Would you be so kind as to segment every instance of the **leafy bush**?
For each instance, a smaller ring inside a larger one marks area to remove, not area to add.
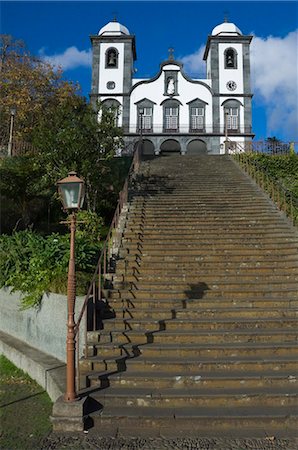
[[[65,235],[61,235],[54,233],[48,236],[44,237],[34,232],[27,230],[26,231],[14,232],[11,236],[5,235],[0,236],[0,286],[12,287],[13,291],[18,290],[23,291],[22,304],[23,308],[34,306],[38,306],[44,293],[52,290],[62,293],[66,293],[69,252],[70,245],[69,238],[69,234]],[[79,231],[77,235],[76,244],[76,268],[78,275],[78,293],[84,293],[94,267],[96,265],[101,244],[95,241],[93,236],[88,237],[85,233]]]
[[[252,153],[244,156],[251,159],[257,164],[258,168],[265,172],[269,176],[274,179],[278,181],[296,197],[298,197],[298,155],[294,153],[287,155],[270,155],[262,154]]]

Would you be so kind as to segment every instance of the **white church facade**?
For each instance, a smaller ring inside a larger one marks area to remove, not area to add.
[[[225,22],[215,27],[207,39],[204,57],[206,64],[206,79],[195,79],[190,77],[183,71],[183,64],[175,59],[171,50],[168,59],[161,64],[159,71],[153,78],[139,79],[135,77],[134,63],[136,59],[136,49],[135,36],[131,35],[126,27],[114,20],[100,29],[98,35],[91,35],[93,53],[92,70],[92,86],[90,96],[91,102],[95,108],[98,100],[108,108],[116,107],[118,111],[117,123],[123,130],[126,147],[132,150],[142,134],[145,154],[157,154],[164,151],[178,151],[183,154],[190,153],[220,154],[225,152],[223,144],[227,135],[230,140],[242,143],[253,139],[252,129],[251,106],[252,96],[250,84],[250,45],[252,36],[242,34],[238,27],[232,23]]]

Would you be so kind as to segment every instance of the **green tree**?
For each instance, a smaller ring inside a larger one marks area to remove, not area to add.
[[[69,95],[73,95],[78,91],[78,87],[71,83],[62,79],[62,70],[56,70],[49,64],[31,55],[27,49],[23,41],[15,40],[11,35],[0,35],[0,136],[7,136],[9,127],[10,111],[11,107],[15,107],[17,112],[15,121],[14,132],[15,138],[25,140],[30,142],[31,133],[39,119],[47,108],[58,105],[66,99]]]
[[[99,110],[95,112],[85,99],[77,95],[71,95],[64,102],[52,109],[48,109],[37,124],[32,133],[32,141],[35,147],[39,149],[38,159],[44,170],[44,180],[46,185],[54,184],[60,178],[66,176],[70,170],[74,170],[86,181],[86,199],[87,209],[95,211],[101,194],[100,184],[109,170],[108,160],[114,156],[116,150],[122,143],[121,131],[115,124],[115,111],[106,110],[99,105]],[[97,120],[99,111],[101,117],[100,121]]]
[[[9,123],[9,112],[12,105],[17,108],[15,124],[15,137],[31,143],[39,151],[34,155],[3,162],[0,169],[1,175],[2,200],[4,204],[11,202],[16,210],[11,223],[18,221],[24,228],[34,221],[34,212],[40,204],[40,196],[49,202],[55,191],[56,180],[67,175],[70,170],[75,170],[86,181],[86,203],[89,210],[95,211],[103,194],[101,186],[102,180],[110,173],[111,169],[107,161],[113,157],[115,151],[122,143],[121,131],[115,125],[115,110],[107,110],[98,105],[98,112],[94,110],[78,92],[78,87],[62,79],[62,72],[31,55],[22,41],[18,41],[7,35],[0,35],[0,141],[3,134],[7,138]]]

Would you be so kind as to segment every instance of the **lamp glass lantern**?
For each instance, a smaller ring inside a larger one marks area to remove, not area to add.
[[[83,180],[76,176],[76,172],[70,172],[67,177],[57,182],[59,195],[60,195],[64,210],[68,210],[73,211],[78,210],[82,208],[84,202],[85,192],[85,185]]]

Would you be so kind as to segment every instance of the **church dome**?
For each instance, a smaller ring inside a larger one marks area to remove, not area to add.
[[[130,34],[128,29],[117,21],[111,21],[103,27],[100,30],[98,34],[99,35],[111,36],[128,35]]]
[[[212,36],[221,35],[242,35],[242,33],[238,27],[234,24],[229,22],[225,22],[215,27],[212,31]]]

